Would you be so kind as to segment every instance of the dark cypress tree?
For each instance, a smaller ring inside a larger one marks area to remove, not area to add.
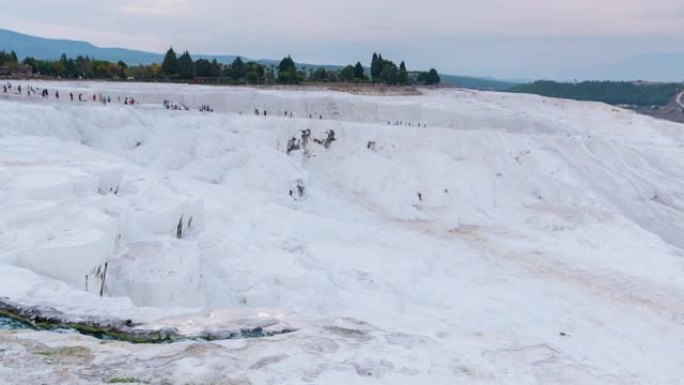
[[[294,61],[289,54],[286,58],[282,59],[279,65],[278,82],[284,84],[297,84],[299,81],[299,76],[297,73],[296,66]]]
[[[378,80],[380,72],[379,67],[380,69],[378,57],[377,53],[374,53],[372,57],[371,68],[371,75],[372,79],[374,82]]]
[[[195,75],[195,65],[188,51],[184,51],[182,55],[177,59],[176,69],[176,73],[182,78],[187,79],[193,78]]]
[[[211,73],[212,69],[211,68],[211,64],[208,60],[204,59],[198,59],[195,63],[196,75],[199,77],[212,77]]]
[[[172,47],[166,53],[162,63],[161,70],[164,75],[169,76],[176,74],[177,68],[177,58],[175,53]]]
[[[441,79],[436,70],[437,69],[431,68],[427,73],[425,80],[425,84],[428,85],[436,85],[440,83]]]
[[[12,49],[10,56],[11,54],[11,59],[13,63],[18,63],[18,60],[16,52],[13,50]]]
[[[406,69],[404,61],[403,60],[400,64],[398,76],[398,83],[403,85],[407,85],[409,82],[408,73]]]
[[[292,70],[296,71],[296,66],[293,60],[289,54],[286,58],[282,59],[279,65],[279,72],[283,72],[287,71]]]
[[[245,78],[247,71],[247,69],[242,59],[238,55],[234,60],[230,66],[231,69],[230,74],[234,81],[238,81]]]
[[[217,62],[216,58],[214,58],[211,63],[211,69],[210,76],[213,77],[218,77],[221,75],[222,69],[222,65]]]
[[[354,68],[354,78],[362,80],[364,77],[364,69],[360,62],[357,62]]]

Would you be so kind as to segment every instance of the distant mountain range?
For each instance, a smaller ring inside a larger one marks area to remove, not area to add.
[[[0,28],[0,50],[9,51],[13,49],[21,59],[29,56],[44,60],[57,60],[63,53],[70,57],[75,57],[80,55],[98,59],[116,62],[120,60],[130,65],[160,63],[163,59],[164,54],[120,48],[106,48],[98,47],[87,42],[63,39],[55,39],[32,36]],[[458,76],[441,74],[442,83],[467,88],[497,91],[507,90],[518,83],[509,82],[486,78]],[[238,55],[209,55],[192,53],[193,58],[198,59],[202,58],[210,60],[216,58],[219,63],[230,64]],[[323,67],[332,70],[342,68],[342,66],[298,63],[298,65],[313,68]],[[278,60],[265,59],[255,60],[242,57],[247,61],[252,60],[262,64],[271,65],[278,64]]]
[[[440,74],[442,83],[470,89],[490,91],[505,91],[515,86],[520,84],[520,82],[509,81],[492,78],[478,77],[460,76],[444,74]]]
[[[19,33],[4,29],[0,29],[0,50],[14,50],[20,58],[30,56],[38,59],[49,60],[58,59],[63,53],[70,57],[75,57],[80,55],[98,59],[116,62],[120,60],[130,65],[160,63],[163,59],[163,54],[119,48],[101,48],[86,42],[72,40],[43,38]],[[193,55],[194,58],[215,58],[222,63],[230,63],[237,57],[233,55]]]

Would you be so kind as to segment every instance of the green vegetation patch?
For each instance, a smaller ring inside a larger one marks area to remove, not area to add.
[[[589,81],[578,83],[562,83],[551,81],[537,81],[532,83],[518,85],[510,89],[509,92],[535,94],[544,96],[577,100],[602,102],[613,105],[660,106],[667,105],[675,95],[683,89],[684,85],[675,83],[648,83],[601,81]]]

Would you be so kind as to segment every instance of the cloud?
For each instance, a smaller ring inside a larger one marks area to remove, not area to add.
[[[684,12],[680,1],[668,0],[476,0],[377,0],[373,1],[361,0],[330,1],[322,0],[262,0],[255,2],[239,0],[127,0],[104,2],[77,0],[52,0],[32,2],[12,2],[3,6],[0,23],[5,23],[17,18],[37,23],[41,22],[102,29],[163,34],[175,40],[189,34],[207,40],[213,38],[227,43],[251,35],[264,39],[320,41],[326,39],[336,41],[383,41],[453,35],[484,36],[510,36],[551,35],[584,36],[603,34],[622,35],[638,33],[684,33],[684,23],[665,20],[680,17]]]
[[[192,2],[185,0],[139,0],[137,1],[128,1],[121,5],[119,9],[123,15],[146,16],[156,17],[173,16],[190,16],[197,8],[192,6]]]
[[[650,19],[680,19],[684,18],[684,6],[678,4],[677,6],[674,6],[667,9],[663,9],[647,10],[643,12],[633,15],[636,17]]]
[[[172,45],[178,50],[187,49],[194,53],[239,54],[255,58],[277,58],[290,53],[302,61],[346,64],[377,50],[422,66],[435,65],[455,71],[470,72],[515,69],[518,73],[561,67],[575,67],[598,60],[620,60],[632,54],[653,52],[666,44],[683,46],[684,28],[681,0],[472,0],[302,0],[261,0],[254,2],[238,0],[123,0],[106,2],[87,0],[52,0],[27,2],[6,2],[0,15],[0,26],[35,35],[86,40],[100,46],[121,46],[160,52]]]

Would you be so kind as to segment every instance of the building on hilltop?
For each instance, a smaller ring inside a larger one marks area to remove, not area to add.
[[[410,82],[414,83],[418,82],[419,77],[421,73],[421,71],[408,71],[408,78]]]
[[[7,77],[33,77],[33,71],[31,65],[19,64],[17,65],[4,65],[0,66],[0,76]]]

